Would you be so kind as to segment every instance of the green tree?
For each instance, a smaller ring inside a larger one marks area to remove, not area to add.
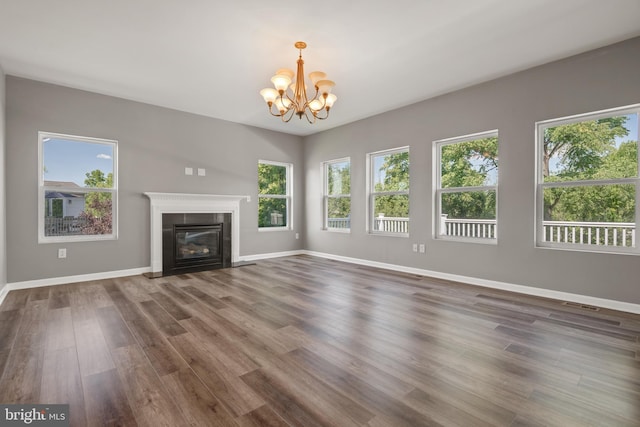
[[[498,145],[497,136],[443,145],[441,151],[441,188],[454,188],[475,187],[494,184],[497,178],[498,158]],[[446,214],[451,218],[464,219],[496,219],[496,191],[459,191],[442,194],[441,204],[442,212]]]
[[[637,157],[632,153],[637,152],[637,142],[633,141],[621,144],[616,148],[616,138],[627,136],[629,131],[625,126],[627,116],[618,116],[609,118],[572,123],[545,129],[543,147],[543,182],[554,182],[620,178],[624,177],[637,176]],[[560,221],[626,221],[634,216],[629,204],[635,205],[635,198],[632,186],[616,185],[603,185],[582,187],[547,187],[544,192],[544,219]]]
[[[383,156],[382,162],[378,169],[383,180],[378,182],[374,186],[375,192],[386,192],[409,191],[409,151],[404,151]],[[403,194],[377,195],[374,204],[374,217],[383,214],[387,217],[394,217],[407,218],[409,215],[409,199],[408,195]]]
[[[330,197],[350,194],[350,162],[341,162],[339,163],[332,163],[327,166],[327,191],[329,196],[327,210],[328,218],[349,218],[351,211],[350,197]]]
[[[108,192],[91,192],[86,194],[85,195],[85,207],[84,212],[90,216],[100,218],[106,215],[111,215],[111,203],[112,194]],[[113,188],[113,173],[106,174],[102,171],[97,169],[85,174],[86,177],[84,183],[86,187],[95,188]]]
[[[269,197],[272,196],[287,196],[287,167],[283,166],[264,163],[258,163],[258,185],[259,189],[258,202],[258,223],[259,227],[264,227],[285,226],[288,224],[287,211],[287,199],[279,197]]]

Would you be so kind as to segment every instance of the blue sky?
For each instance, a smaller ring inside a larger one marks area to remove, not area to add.
[[[70,181],[74,182],[80,186],[84,187],[85,174],[96,169],[102,170],[106,176],[109,173],[113,172],[113,146],[108,144],[82,142],[55,138],[45,139],[43,146],[43,158],[45,169],[44,175],[44,180],[51,181]]]

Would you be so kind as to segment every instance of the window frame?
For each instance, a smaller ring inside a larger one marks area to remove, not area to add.
[[[432,238],[438,240],[447,240],[470,243],[492,244],[497,246],[498,240],[498,230],[499,220],[498,216],[499,196],[499,180],[500,174],[498,165],[498,176],[495,185],[472,186],[462,187],[452,187],[442,188],[442,147],[445,146],[493,137],[497,139],[498,151],[500,146],[499,129],[495,129],[486,131],[433,141],[433,203],[434,209],[433,211]],[[441,200],[443,192],[444,193],[479,192],[482,191],[495,191],[496,197],[495,230],[494,232],[495,238],[489,238],[469,236],[449,236],[441,233],[441,227],[442,205]]]
[[[640,223],[640,104],[631,105],[584,113],[558,118],[542,120],[535,123],[535,144],[536,148],[535,163],[535,216],[534,243],[537,248],[557,249],[581,252],[628,254],[640,255],[640,246],[638,242],[638,232],[637,228]],[[637,114],[639,120],[638,133],[635,137],[638,145],[637,162],[638,167],[637,176],[630,178],[622,178],[548,182],[544,182],[543,168],[544,162],[544,134],[546,129],[564,125],[625,115]],[[569,187],[584,187],[608,185],[635,185],[635,247],[626,247],[578,243],[551,242],[545,241],[544,218],[544,190],[548,188]]]
[[[409,238],[410,234],[410,228],[408,233],[380,231],[375,230],[374,224],[375,202],[376,196],[406,195],[409,201],[408,228],[410,225],[410,173],[411,162],[410,145],[368,153],[366,156],[366,162],[367,184],[366,188],[367,196],[366,213],[367,221],[366,230],[368,234],[378,236],[401,237]],[[409,160],[409,188],[405,191],[390,191],[378,192],[374,191],[375,187],[374,179],[375,173],[373,162],[376,157],[401,153],[407,152]]]
[[[64,134],[42,131],[38,131],[38,244],[59,243],[117,240],[118,238],[118,141],[109,139]],[[107,145],[112,147],[113,153],[113,188],[90,187],[72,188],[53,187],[49,188],[45,186],[45,181],[43,172],[44,168],[44,143],[47,138],[56,139],[61,139],[86,143]],[[84,235],[50,236],[45,236],[45,208],[44,204],[45,194],[48,190],[91,193],[99,192],[106,193],[110,193],[112,202],[112,231],[110,234],[98,235]]]
[[[341,228],[329,227],[328,220],[328,206],[330,198],[338,199],[341,198],[348,198],[351,202],[351,193],[342,193],[334,195],[329,195],[329,166],[333,164],[345,163],[349,163],[349,181],[350,185],[349,188],[351,188],[351,162],[350,157],[345,157],[337,159],[322,162],[323,186],[323,230],[332,232],[345,233],[351,233],[351,223],[349,223],[349,228]],[[351,209],[350,207],[349,217],[351,220]]]
[[[258,185],[257,209],[259,210],[260,202],[260,198],[285,199],[286,201],[286,206],[287,226],[260,227],[258,220],[258,232],[285,231],[293,230],[293,218],[292,214],[293,194],[293,164],[289,163],[258,159],[258,165],[263,164],[275,166],[285,167],[286,173],[286,194],[284,195],[265,194],[261,195],[260,190]]]

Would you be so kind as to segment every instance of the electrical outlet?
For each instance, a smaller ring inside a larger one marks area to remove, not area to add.
[[[197,171],[198,176],[205,176],[206,174],[206,169],[202,168],[198,168]]]
[[[419,247],[419,252],[421,253],[425,253],[425,244],[420,244]]]
[[[193,168],[189,167],[185,167],[185,175],[193,175]]]
[[[67,255],[66,248],[59,248],[58,251],[58,258],[61,259],[66,258]]]
[[[418,252],[418,244],[416,243],[415,242],[412,246],[413,253],[414,252]]]
[[[299,239],[300,235],[299,237],[299,233],[295,233],[295,239]]]

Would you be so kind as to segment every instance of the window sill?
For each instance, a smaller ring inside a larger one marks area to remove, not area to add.
[[[349,234],[351,233],[351,229],[346,229],[328,228],[324,228],[323,231],[328,232],[343,234]]]
[[[409,238],[410,237],[409,233],[391,233],[385,232],[369,231],[368,235],[375,236],[388,237],[392,237]]]
[[[537,242],[535,246],[536,249],[565,251],[576,252],[596,253],[601,254],[628,255],[632,255],[639,256],[640,252],[638,248],[626,247],[625,248],[619,247],[599,245],[573,245],[551,244],[546,242],[542,243]]]
[[[289,227],[259,227],[258,230],[258,232],[270,232],[287,231],[291,231],[293,230]]]
[[[64,236],[42,237],[42,236],[38,238],[38,244],[65,243],[101,241],[107,241],[118,240],[117,235],[113,234],[109,235],[91,235],[83,236],[85,235]]]
[[[453,242],[466,243],[486,245],[497,245],[498,243],[497,239],[485,238],[472,238],[456,237],[440,236],[436,236],[432,238],[437,241],[444,241]]]

